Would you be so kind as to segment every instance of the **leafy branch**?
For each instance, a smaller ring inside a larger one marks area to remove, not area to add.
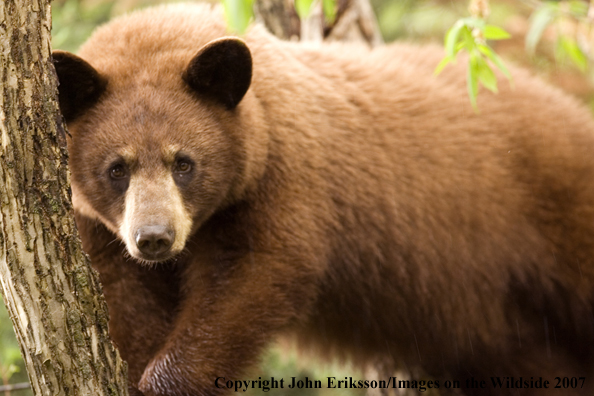
[[[485,23],[488,15],[488,1],[472,0],[470,8],[473,16],[460,19],[450,28],[445,37],[445,45],[446,55],[436,68],[435,75],[439,74],[448,64],[455,63],[458,55],[462,51],[468,52],[467,81],[467,87],[470,101],[474,109],[478,112],[477,99],[480,85],[493,92],[498,92],[497,79],[491,65],[499,69],[511,82],[512,78],[510,73],[503,61],[487,43],[487,40],[500,40],[507,39],[511,36],[502,28]]]

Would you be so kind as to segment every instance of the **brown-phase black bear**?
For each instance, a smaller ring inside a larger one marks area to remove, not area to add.
[[[464,61],[435,78],[431,74],[442,56],[441,48],[396,44],[372,50],[352,45],[304,45],[279,41],[257,26],[240,39],[228,36],[220,11],[204,4],[153,8],[118,19],[99,29],[75,56],[64,52],[53,53],[60,84],[60,105],[72,135],[69,145],[73,200],[84,246],[101,276],[111,315],[110,330],[129,366],[130,382],[148,396],[212,395],[225,392],[215,386],[215,378],[241,379],[273,337],[294,335],[303,346],[348,358],[362,365],[421,368],[432,377],[459,379],[504,376],[542,377],[554,384],[554,377],[586,377],[584,388],[562,390],[564,395],[591,395],[594,340],[594,125],[588,111],[574,100],[521,70],[513,69],[515,89],[502,82],[498,96],[484,91],[479,96],[480,115],[471,110],[466,91]],[[491,385],[488,389],[464,389],[465,394],[497,394]],[[529,396],[543,391],[527,388],[516,393]]]

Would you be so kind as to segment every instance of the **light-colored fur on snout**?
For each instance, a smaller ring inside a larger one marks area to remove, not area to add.
[[[132,175],[125,197],[125,205],[123,215],[118,232],[125,244],[129,253],[135,258],[147,261],[136,245],[135,235],[138,229],[143,226],[162,225],[174,230],[175,238],[170,251],[171,256],[180,253],[184,247],[192,228],[192,216],[186,209],[181,195],[170,173],[163,171],[158,174],[144,175]]]

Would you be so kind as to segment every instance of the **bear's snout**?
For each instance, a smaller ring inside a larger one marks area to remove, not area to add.
[[[160,225],[141,226],[135,233],[135,241],[138,249],[148,260],[157,260],[166,258],[168,252],[170,251],[175,239],[175,232],[173,229]]]

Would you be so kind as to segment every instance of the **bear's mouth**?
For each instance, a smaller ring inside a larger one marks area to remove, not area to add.
[[[132,255],[133,257],[142,263],[147,263],[154,264],[166,262],[171,260],[175,258],[177,254],[169,254],[153,255],[149,255],[143,254],[138,256],[136,255]]]
[[[137,261],[142,265],[152,265],[170,262],[177,259],[181,252],[176,252],[170,251],[166,253],[160,254],[149,254],[141,253],[137,251],[132,252],[131,249],[127,249],[128,255]]]

